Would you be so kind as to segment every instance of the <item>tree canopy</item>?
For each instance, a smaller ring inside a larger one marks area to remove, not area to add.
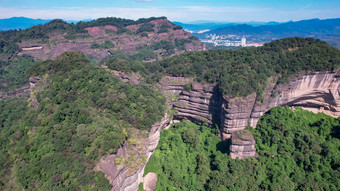
[[[146,166],[145,173],[152,172],[156,173],[158,177],[156,190],[264,190],[340,190],[340,141],[339,137],[340,125],[340,120],[321,113],[317,114],[297,108],[294,111],[288,108],[276,107],[261,117],[256,129],[250,127],[246,128],[253,133],[256,141],[256,147],[259,159],[252,158],[240,160],[231,159],[228,153],[229,142],[223,142],[214,134],[214,130],[185,121],[175,124],[167,130],[162,130],[159,144]]]
[[[129,138],[127,127],[132,128],[149,130],[153,124],[163,116],[165,99],[148,84],[131,85],[117,79],[102,69],[94,67],[85,56],[77,52],[62,53],[55,61],[48,60],[33,65],[29,71],[29,76],[37,76],[41,79],[36,85],[36,89],[31,94],[35,96],[39,104],[38,110],[34,110],[27,107],[33,100],[26,102],[24,98],[0,100],[0,134],[1,138],[0,163],[0,190],[16,189],[35,190],[109,190],[111,186],[102,172],[97,172],[93,170],[98,160],[104,155],[115,153],[120,146]],[[15,180],[8,181],[15,176]]]

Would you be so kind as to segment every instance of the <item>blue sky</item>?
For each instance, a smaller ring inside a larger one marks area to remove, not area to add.
[[[8,18],[16,16],[23,16],[31,18],[51,19],[58,18],[69,20],[92,19],[103,17],[119,17],[133,19],[137,19],[142,17],[161,16],[165,16],[172,21],[189,22],[207,20],[211,21],[230,22],[265,21],[277,21],[281,22],[293,20],[293,21],[307,19],[318,18],[322,19],[331,18],[340,18],[340,0],[53,0],[0,0],[0,18]]]

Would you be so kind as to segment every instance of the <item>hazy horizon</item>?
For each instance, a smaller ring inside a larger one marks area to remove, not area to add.
[[[332,0],[326,2],[322,0],[289,0],[285,1],[271,0],[245,0],[241,2],[234,0],[225,1],[219,0],[212,0],[208,1],[198,0],[189,0],[185,1],[173,0],[117,0],[113,2],[108,0],[93,1],[85,0],[81,1],[77,0],[62,0],[58,1],[28,0],[24,1],[12,0],[0,0],[0,19],[15,17],[24,17],[36,19],[53,19],[58,18],[66,20],[83,20],[94,19],[104,17],[117,17],[135,20],[139,18],[166,16],[169,20],[187,23],[201,21],[226,22],[224,23],[237,22],[268,22],[272,21],[279,22],[306,20],[317,18],[321,19],[340,18],[340,1]]]
[[[220,24],[239,23],[239,24],[246,23],[266,23],[275,22],[279,23],[294,22],[303,21],[301,20],[292,20],[281,22],[273,20],[271,21],[254,21],[252,20],[240,22],[231,22],[223,21],[205,20],[195,20],[187,22],[178,20],[171,20],[168,18],[171,22],[179,22],[185,24],[198,24],[196,25],[203,24],[212,24],[212,23],[216,24]],[[0,18],[0,20],[10,19],[17,18],[22,18],[38,20],[50,20],[61,19],[67,22],[91,21],[92,20],[98,19],[99,18],[91,19],[86,19],[74,20],[70,20],[59,18],[44,19],[40,18],[32,18],[21,16],[13,16],[15,17],[5,18]],[[322,19],[318,18],[302,19],[305,20],[310,20],[317,19],[321,20],[334,19],[339,19],[340,17],[338,18],[328,18]],[[138,19],[134,19],[132,20],[137,20],[141,18],[136,18]],[[116,17],[118,18],[122,18],[122,17]],[[101,18],[105,18],[103,17],[98,17]],[[148,17],[143,17],[146,18],[150,18]],[[123,18],[124,19],[129,19],[127,18]],[[162,17],[161,15],[160,17]]]

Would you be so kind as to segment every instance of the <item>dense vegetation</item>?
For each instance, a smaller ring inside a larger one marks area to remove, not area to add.
[[[105,18],[101,18],[88,22],[81,22],[77,23],[77,27],[78,26],[81,28],[91,27],[100,26],[111,25],[115,26],[119,28],[122,28],[129,25],[134,25],[148,23],[153,20],[166,19],[166,17],[158,17],[142,18],[135,21],[130,19],[126,19],[113,17],[109,17]]]
[[[67,33],[65,37],[70,39],[74,38],[76,34],[80,33],[88,33],[84,28],[90,27],[110,25],[116,26],[120,29],[126,26],[136,24],[140,24],[147,23],[153,20],[162,19],[166,19],[166,17],[153,17],[145,19],[140,19],[136,21],[132,20],[119,18],[108,17],[106,18],[99,18],[99,19],[87,22],[79,22],[76,24],[66,22],[60,19],[56,19],[49,22],[43,25],[37,25],[25,30],[14,30],[4,31],[0,32],[0,48],[1,46],[1,41],[14,42],[14,43],[19,42],[23,40],[34,39],[39,39],[44,40],[48,39],[51,32],[56,32]]]
[[[32,57],[26,55],[18,57],[15,57],[8,61],[1,61],[0,59],[0,92],[4,92],[11,91],[24,85],[27,84],[28,79],[29,77],[27,74],[27,70],[33,65],[34,61],[33,57]]]
[[[259,155],[258,159],[232,160],[226,151],[228,144],[220,140],[211,129],[188,122],[176,123],[168,130],[162,131],[159,145],[146,166],[145,173],[154,172],[158,175],[157,190],[274,190],[340,190],[340,142],[339,138],[340,124],[340,119],[333,118],[320,113],[316,114],[297,108],[295,112],[287,108],[277,107],[272,109],[260,119],[256,129],[248,127],[255,135],[257,152]]]
[[[310,38],[288,38],[268,43],[264,47],[254,48],[246,48],[235,50],[214,50],[199,52],[195,52],[185,53],[165,60],[160,62],[166,73],[177,76],[192,76],[196,77],[198,81],[205,81],[211,83],[218,83],[220,89],[225,95],[234,96],[246,96],[253,92],[256,92],[261,95],[269,77],[278,75],[282,76],[280,80],[282,83],[291,75],[299,72],[308,71],[333,70],[337,68],[340,63],[340,51],[328,45],[324,42]]]
[[[71,36],[77,33],[87,33],[87,31],[83,28],[78,25],[76,25],[72,23],[70,24],[60,19],[56,19],[51,21],[50,22],[43,25],[37,25],[25,30],[16,30],[4,31],[0,33],[0,40],[17,43],[17,42],[21,42],[23,40],[34,39],[38,39],[45,40],[49,38],[49,34],[52,32],[59,32],[63,33],[67,32],[68,35]]]
[[[340,60],[340,51],[328,45],[322,41],[309,38],[297,38],[289,38],[271,42],[262,47],[254,48],[245,48],[234,50],[216,50],[189,52],[168,58],[158,62],[148,63],[135,61],[136,57],[132,56],[118,59],[117,58],[104,60],[104,64],[108,65],[110,69],[120,70],[126,72],[138,72],[144,76],[146,82],[152,83],[158,81],[164,75],[195,77],[196,80],[211,83],[217,83],[221,91],[228,96],[246,96],[254,92],[261,96],[269,78],[276,76],[280,77],[278,83],[285,83],[291,75],[309,71],[335,70],[339,68]],[[153,58],[150,50],[164,49],[168,52],[174,51],[173,47],[179,49],[185,44],[185,40],[178,40],[174,43],[161,41],[150,46],[145,46],[138,48],[144,51],[145,55],[150,55],[149,58]]]
[[[25,30],[13,30],[0,32],[0,92],[4,92],[13,91],[17,88],[24,85],[28,78],[26,72],[33,62],[33,57],[32,59],[26,56],[16,56],[20,53],[25,53],[30,54],[30,52],[20,51],[18,44],[23,41],[32,43],[31,46],[38,44],[42,45],[44,47],[52,47],[56,44],[55,39],[48,39],[52,36],[61,35],[68,39],[72,39],[80,37],[86,37],[85,41],[89,41],[92,49],[104,49],[109,50],[110,54],[121,55],[120,51],[116,53],[116,49],[120,49],[122,45],[118,44],[114,39],[104,41],[103,43],[99,43],[90,37],[85,28],[88,27],[111,25],[118,27],[117,31],[106,29],[106,34],[119,36],[124,33],[140,39],[139,35],[148,37],[147,32],[158,31],[159,33],[170,28],[172,25],[165,22],[157,28],[154,24],[150,23],[150,21],[161,19],[166,19],[165,17],[142,19],[136,21],[132,20],[107,17],[109,18],[102,18],[88,22],[80,22],[76,24],[71,23],[71,24],[59,19],[53,20],[46,24],[34,26]],[[148,46],[141,45],[137,48],[136,52],[129,56],[132,60],[133,64],[137,59],[139,64],[143,61],[150,61],[167,57],[174,54],[176,50],[185,50],[185,43],[190,43],[198,39],[193,37],[189,39],[178,39],[175,38],[169,42],[164,40],[157,42],[157,39]],[[124,26],[141,24],[139,28],[136,32],[126,29]],[[45,54],[51,55],[54,53],[50,52]]]
[[[68,52],[61,55],[54,61],[46,61],[33,65],[28,73],[32,76],[40,76],[41,79],[36,86],[36,91],[32,93],[39,102],[39,108],[35,110],[26,108],[30,103],[21,100],[4,100],[0,102],[0,113],[1,151],[0,156],[1,176],[0,190],[12,187],[21,188],[28,190],[107,190],[111,187],[101,172],[93,172],[94,165],[100,157],[109,153],[114,153],[124,142],[129,136],[126,128],[130,127],[149,130],[152,124],[161,118],[163,113],[164,98],[149,85],[141,84],[133,86],[127,83],[120,81],[101,69],[91,66],[88,59],[80,53]],[[8,182],[11,177],[16,177],[16,182],[12,181]]]
[[[321,41],[308,38],[290,38],[269,43],[259,48],[245,48],[237,50],[216,50],[186,53],[160,61],[156,61],[160,55],[166,57],[185,49],[185,44],[198,39],[177,39],[173,41],[161,41],[138,47],[137,52],[130,55],[114,52],[100,63],[110,68],[128,73],[134,72],[142,75],[145,83],[134,85],[122,82],[103,70],[92,66],[87,58],[79,52],[63,53],[54,61],[49,60],[33,64],[33,58],[28,56],[11,56],[18,51],[17,43],[22,40],[33,39],[46,40],[51,32],[62,32],[69,40],[79,34],[87,35],[85,27],[112,25],[119,27],[117,33],[133,33],[123,27],[132,24],[142,24],[135,34],[147,37],[149,32],[163,33],[169,30],[170,26],[164,24],[157,30],[148,22],[160,18],[141,19],[137,21],[113,18],[105,18],[86,23],[70,24],[57,20],[25,30],[5,32],[0,33],[0,61],[0,81],[1,91],[8,91],[21,86],[27,82],[28,76],[37,76],[41,78],[31,95],[34,99],[24,98],[0,101],[0,190],[107,190],[111,187],[102,172],[94,172],[94,166],[100,157],[115,152],[129,137],[127,129],[148,130],[164,113],[164,98],[152,88],[151,83],[157,82],[165,75],[194,77],[198,81],[217,83],[224,94],[228,96],[246,96],[255,91],[260,97],[270,77],[279,77],[279,82],[285,82],[289,76],[306,71],[337,70],[340,62],[339,50],[333,48]],[[252,130],[256,138],[259,159],[231,160],[227,153],[227,143],[221,142],[214,130],[189,123],[180,123],[162,133],[161,141],[146,170],[155,172],[159,175],[158,190],[222,190],[226,189],[245,190],[290,190],[294,189],[307,190],[339,190],[339,178],[339,120],[320,114],[316,115],[300,110],[294,112],[285,108],[275,108],[262,118],[256,130]],[[91,48],[113,49],[115,45],[109,40],[101,44],[93,43]],[[36,101],[40,104],[35,111],[29,107]]]
[[[105,42],[101,44],[95,43],[94,42],[91,46],[91,48],[107,49],[114,48],[114,45],[111,41],[107,40]]]

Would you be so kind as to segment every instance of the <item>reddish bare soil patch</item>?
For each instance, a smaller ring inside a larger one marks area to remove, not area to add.
[[[119,29],[115,26],[109,25],[107,25],[103,28],[116,31]]]
[[[103,34],[104,34],[106,29],[111,30],[117,31],[119,29],[116,27],[111,25],[107,25],[103,27],[89,27],[85,28],[91,36],[97,36]]]
[[[125,27],[130,30],[135,31],[139,28],[139,25],[129,25]]]

